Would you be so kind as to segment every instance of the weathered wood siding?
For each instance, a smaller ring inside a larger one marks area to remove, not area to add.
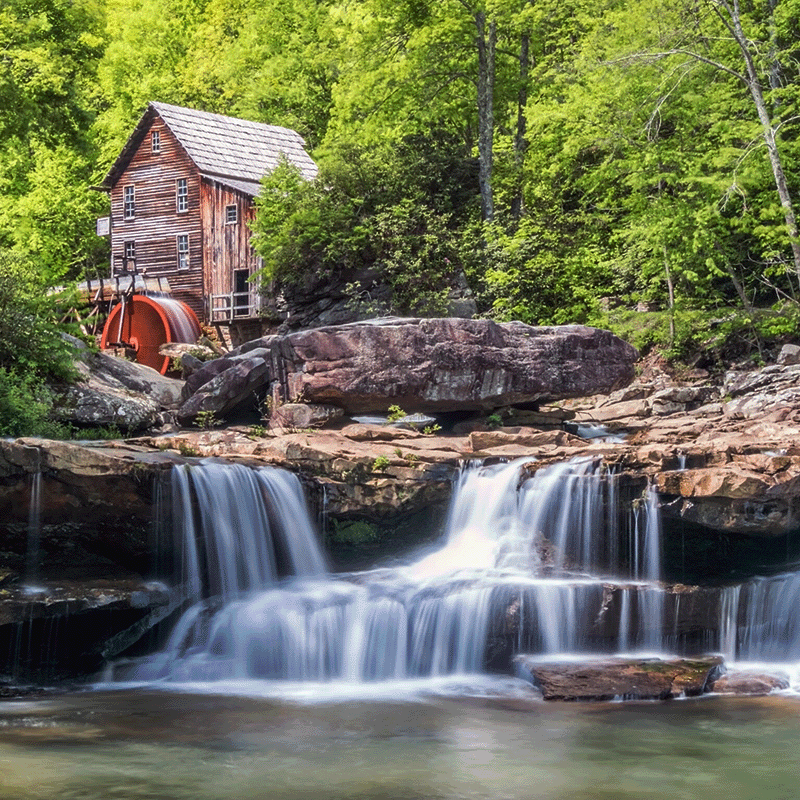
[[[203,253],[200,178],[195,166],[164,122],[156,115],[129,164],[111,190],[111,241],[113,270],[121,268],[126,242],[135,242],[136,267],[140,273],[146,269],[147,277],[165,277],[175,298],[185,301],[202,319],[204,315],[203,286]],[[189,238],[189,269],[178,269],[177,236],[186,234]],[[176,204],[177,182],[180,177],[187,180],[188,210],[178,213]],[[135,218],[126,220],[124,214],[124,191],[126,186],[133,186],[135,191]],[[152,153],[151,131],[158,131],[160,136],[160,152]]]
[[[249,223],[256,217],[252,196],[235,190],[211,179],[203,179],[201,185],[201,201],[205,282],[204,286],[206,295],[230,295],[235,289],[234,274],[236,270],[247,270],[251,275],[261,267],[261,260],[254,254],[250,242],[251,234]],[[237,221],[233,223],[226,222],[226,208],[233,205],[237,207]],[[257,304],[257,294],[251,283],[250,303],[253,310]]]

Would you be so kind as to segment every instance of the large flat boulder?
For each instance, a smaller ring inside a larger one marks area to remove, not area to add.
[[[532,681],[541,690],[545,700],[580,701],[605,701],[617,699],[669,699],[681,696],[697,696],[709,690],[709,686],[722,669],[722,658],[715,656],[693,659],[637,659],[611,658],[598,660],[558,663],[538,661],[535,656],[522,655],[515,657],[515,662],[522,675]]]
[[[635,349],[608,331],[582,326],[534,327],[518,322],[501,323],[456,318],[418,319],[389,318],[301,331],[271,340],[273,395],[280,403],[298,401],[338,405],[350,414],[385,410],[396,404],[408,412],[470,410],[484,411],[499,407],[608,392],[627,384],[634,376]]]

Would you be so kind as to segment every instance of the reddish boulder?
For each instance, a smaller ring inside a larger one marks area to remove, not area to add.
[[[637,350],[607,331],[582,326],[532,327],[519,322],[499,323],[483,319],[404,319],[390,318],[296,332],[271,341],[272,376],[280,376],[274,390],[275,400],[333,404],[350,413],[385,410],[396,404],[408,412],[419,411],[489,410],[498,407],[609,392],[632,381]]]
[[[783,676],[744,671],[733,671],[723,675],[710,686],[711,691],[722,694],[747,695],[765,695],[776,690],[783,690],[789,688],[789,681]]]

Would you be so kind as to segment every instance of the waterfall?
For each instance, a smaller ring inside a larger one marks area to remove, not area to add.
[[[328,574],[297,478],[282,470],[210,463],[174,469],[172,483],[174,525],[183,551],[179,577],[192,604],[175,627],[162,653],[114,666],[116,679],[197,682],[238,680],[371,682],[476,673],[505,668],[517,651],[550,657],[640,652],[694,652],[701,645],[741,659],[800,660],[800,620],[795,600],[800,592],[800,572],[756,580],[712,594],[720,604],[715,613],[704,597],[668,592],[662,582],[660,514],[656,489],[649,487],[628,514],[619,514],[617,477],[595,459],[582,458],[529,472],[530,458],[492,466],[467,463],[456,481],[441,546],[403,566],[348,574]],[[685,621],[716,613],[716,622],[687,629]]]
[[[721,596],[720,605],[720,616],[721,620],[719,650],[728,658],[749,661],[800,661],[800,571],[769,577],[755,578],[739,586],[726,587]]]
[[[192,599],[200,597],[205,582],[210,593],[226,600],[245,593],[267,588],[278,579],[280,560],[287,562],[290,574],[303,576],[324,574],[326,570],[325,560],[317,543],[299,480],[290,473],[272,468],[251,469],[243,466],[208,463],[199,468],[179,467],[173,471],[173,513],[180,526],[176,532],[182,557],[182,581]]]
[[[30,475],[30,495],[27,534],[27,545],[25,575],[25,589],[30,592],[42,591],[37,587],[39,577],[39,563],[41,556],[41,510],[42,504],[41,491],[42,475],[41,470],[38,469]]]

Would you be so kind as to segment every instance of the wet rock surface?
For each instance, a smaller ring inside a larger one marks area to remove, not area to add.
[[[786,676],[748,671],[729,671],[715,680],[710,684],[710,691],[721,694],[736,695],[764,695],[789,688],[789,682]]]
[[[523,479],[548,465],[580,456],[604,463],[629,505],[652,483],[658,490],[668,559],[704,564],[703,580],[740,572],[744,560],[731,560],[729,552],[746,549],[748,563],[775,572],[781,564],[763,557],[773,541],[783,560],[800,557],[791,547],[800,514],[800,413],[791,390],[797,366],[787,363],[726,378],[725,388],[700,375],[686,386],[659,372],[644,374],[624,388],[609,394],[503,407],[496,415],[475,409],[450,418],[433,414],[443,425],[434,432],[355,422],[346,416],[330,418],[306,398],[287,409],[287,424],[269,431],[268,424],[208,430],[182,430],[176,434],[97,443],[54,442],[34,439],[0,440],[0,591],[12,610],[24,608],[13,595],[24,571],[26,530],[34,475],[41,475],[43,542],[55,572],[69,562],[75,569],[67,578],[78,581],[143,579],[153,546],[151,525],[163,478],[173,466],[212,456],[250,464],[280,466],[303,475],[312,504],[326,513],[330,531],[352,533],[354,523],[369,525],[377,538],[393,544],[422,524],[432,531],[443,515],[460,465],[467,460],[528,458]],[[700,648],[720,603],[719,589],[707,586],[668,586],[665,623],[673,626],[671,597],[679,595],[681,636]],[[193,376],[194,396],[226,371],[273,353],[262,340],[231,359],[206,362]],[[598,641],[610,648],[620,632],[613,626],[623,597],[617,587],[606,586],[596,615]],[[152,388],[159,414],[174,404],[182,383],[166,381],[164,390]],[[105,629],[107,638],[139,622],[121,619]],[[758,397],[768,397],[770,406],[748,416]],[[507,658],[506,630],[497,636],[502,657]],[[758,678],[739,687],[771,686]],[[150,612],[119,607],[117,612],[145,615]],[[693,583],[695,575],[667,579]],[[113,365],[126,372],[128,361]],[[734,691],[734,678],[722,691]]]
[[[532,656],[521,655],[514,658],[518,671],[540,689],[545,700],[576,701],[605,701],[617,699],[663,700],[686,696],[697,696],[707,691],[710,683],[722,667],[722,659],[716,656],[697,659],[631,659],[613,658],[580,662],[544,663]]]
[[[137,641],[151,628],[177,608],[181,601],[180,593],[161,584],[135,580],[45,581],[33,586],[18,584],[0,590],[0,673],[11,676],[18,683],[29,681],[45,682],[84,677],[99,669],[104,661],[118,654]]]

